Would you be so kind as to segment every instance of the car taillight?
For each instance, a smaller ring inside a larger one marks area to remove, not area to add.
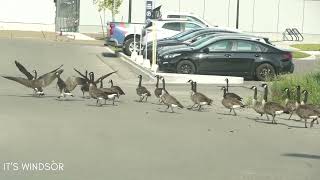
[[[112,36],[114,32],[114,29],[115,25],[114,24],[110,24],[110,28],[109,32],[110,36]]]
[[[288,52],[284,54],[283,55],[282,61],[288,61],[292,60],[292,53],[290,52]]]

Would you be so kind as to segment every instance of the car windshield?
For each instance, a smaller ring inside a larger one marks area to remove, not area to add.
[[[177,40],[181,41],[185,41],[198,35],[200,33],[197,31],[195,32],[194,32],[187,34],[184,36],[176,38]]]
[[[201,29],[193,29],[191,30],[185,31],[177,34],[169,38],[170,39],[177,39],[182,38],[182,37],[194,32],[195,32]]]
[[[211,39],[215,38],[217,35],[210,35],[212,36],[208,36],[204,38],[198,40],[193,43],[189,44],[189,46],[195,47],[199,47],[203,45],[201,44],[203,44]]]

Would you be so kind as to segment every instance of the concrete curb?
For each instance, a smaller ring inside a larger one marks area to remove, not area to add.
[[[124,54],[124,53],[120,52],[119,54],[120,58],[121,59],[135,68],[147,75],[152,79],[154,80],[155,79],[155,75],[159,75],[165,77],[166,81],[166,83],[171,84],[185,84],[189,80],[197,81],[198,84],[225,84],[225,79],[228,78],[229,80],[229,84],[243,84],[244,82],[244,78],[242,77],[225,76],[211,75],[207,75],[187,74],[167,73],[160,73],[156,72],[156,73],[146,68],[141,65],[140,65]],[[117,53],[108,47],[106,47],[108,51],[112,53]]]

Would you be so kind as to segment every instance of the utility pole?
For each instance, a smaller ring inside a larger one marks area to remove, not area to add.
[[[239,26],[239,0],[237,0],[237,11],[236,15],[237,13],[236,18],[236,27],[238,30]]]
[[[132,7],[132,0],[129,0],[129,11],[128,18],[128,22],[131,23],[131,19]]]

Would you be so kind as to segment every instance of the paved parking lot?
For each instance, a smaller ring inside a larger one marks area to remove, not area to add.
[[[115,84],[120,85],[126,93],[115,106],[109,105],[95,108],[95,100],[81,98],[81,92],[78,87],[74,93],[77,97],[64,101],[56,100],[58,94],[54,83],[45,89],[47,96],[39,98],[31,96],[32,90],[8,80],[1,78],[0,95],[0,165],[9,162],[63,162],[65,171],[6,171],[0,167],[0,179],[13,180],[21,179],[26,180],[74,179],[78,180],[97,179],[127,180],[140,179],[156,180],[233,179],[262,179],[315,180],[319,178],[320,159],[318,138],[320,134],[320,125],[305,130],[303,122],[286,120],[286,114],[280,117],[278,125],[272,125],[263,117],[259,121],[253,110],[247,108],[239,111],[237,117],[230,116],[220,103],[222,95],[220,86],[208,85],[199,85],[198,89],[212,98],[215,102],[201,113],[185,109],[179,110],[175,113],[164,113],[165,106],[158,105],[154,96],[146,103],[138,103],[135,89],[137,85],[139,72],[117,58],[109,57],[99,59],[96,55],[106,52],[104,47],[80,45],[29,39],[0,39],[1,75],[21,76],[13,61],[18,60],[30,70],[37,69],[40,75],[62,64],[65,71],[62,75],[63,79],[77,74],[71,70],[75,67],[83,71],[87,69],[101,75],[114,70],[119,70],[117,74],[111,76]],[[187,107],[191,105],[189,85],[168,85],[167,90]],[[247,82],[242,86],[233,87],[229,89],[246,98],[254,93],[247,88],[260,82]],[[155,83],[145,77],[145,86],[153,92]]]

